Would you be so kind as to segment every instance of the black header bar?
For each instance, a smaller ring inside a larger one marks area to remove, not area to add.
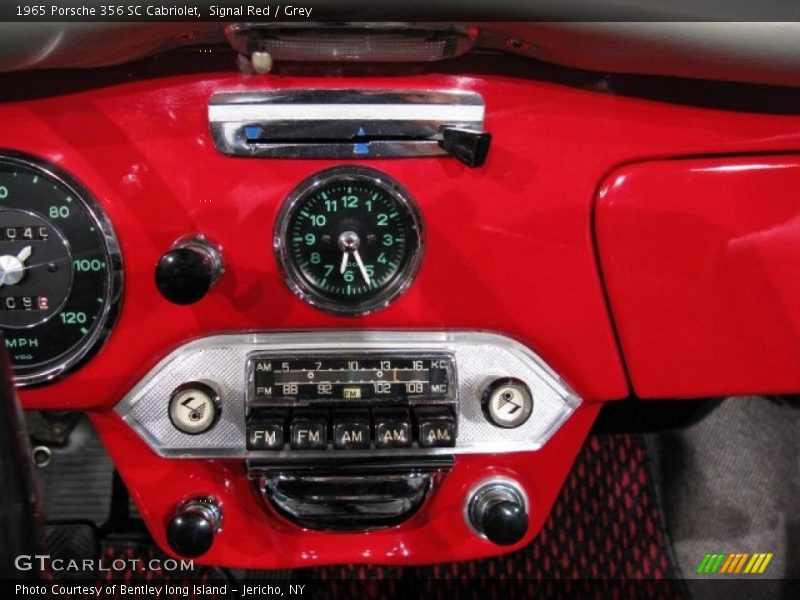
[[[800,18],[797,0],[620,0],[296,0],[47,0],[0,0],[0,22],[164,22],[175,21],[208,22],[259,21],[282,22],[398,22],[555,21],[791,21]]]

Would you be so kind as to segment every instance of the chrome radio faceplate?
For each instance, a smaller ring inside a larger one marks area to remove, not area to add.
[[[533,351],[505,336],[480,332],[386,331],[329,331],[231,334],[209,337],[190,342],[168,355],[117,405],[116,411],[159,455],[177,458],[243,458],[277,464],[319,459],[443,456],[464,453],[491,453],[535,450],[542,446],[581,402],[578,396]],[[192,421],[210,424],[203,432],[192,426]],[[527,413],[523,421],[513,418],[519,409]],[[196,381],[198,394],[186,393]],[[516,406],[524,401],[532,406]],[[211,419],[206,411],[216,411]]]

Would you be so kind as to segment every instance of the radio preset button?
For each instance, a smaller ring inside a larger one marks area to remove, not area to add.
[[[370,446],[370,428],[369,415],[368,411],[333,411],[333,442],[334,448],[344,450],[368,449]]]
[[[447,408],[429,407],[415,409],[415,414],[417,425],[417,437],[420,447],[454,447],[456,442],[456,434],[455,419],[452,413]]]
[[[281,450],[285,443],[285,427],[288,416],[288,411],[265,411],[261,412],[253,413],[248,420],[247,427],[247,450]]]
[[[375,433],[375,446],[380,449],[389,448],[406,448],[411,446],[412,440],[411,420],[407,410],[377,409],[373,411],[373,418]]]
[[[292,449],[301,450],[324,450],[327,446],[327,433],[328,423],[327,412],[319,411],[310,412],[294,413],[290,425],[290,444]]]

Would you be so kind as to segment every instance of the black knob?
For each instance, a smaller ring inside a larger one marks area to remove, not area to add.
[[[211,547],[220,522],[220,511],[216,504],[208,500],[192,500],[183,504],[169,522],[167,529],[167,541],[172,550],[180,555],[192,558],[205,554]]]
[[[497,545],[506,546],[515,544],[524,538],[528,528],[527,503],[524,494],[515,482],[503,479],[489,482],[483,485],[473,493],[469,501],[468,512],[469,523],[475,531]]]
[[[441,130],[442,138],[439,142],[439,146],[468,166],[473,168],[482,166],[487,158],[491,142],[491,134],[482,132],[451,127],[446,127]]]
[[[162,256],[157,265],[155,272],[155,282],[161,294],[170,302],[183,305],[195,303],[204,297],[222,273],[222,262],[218,250],[204,241],[192,241],[175,247]]]
[[[500,501],[488,507],[483,516],[482,529],[487,538],[494,543],[500,545],[512,545],[520,541],[528,530],[528,516],[522,506],[510,501]]]

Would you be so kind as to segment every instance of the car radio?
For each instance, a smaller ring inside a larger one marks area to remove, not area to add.
[[[444,479],[459,454],[496,453],[537,450],[581,403],[576,394],[534,352],[505,336],[480,332],[392,331],[331,331],[327,332],[284,332],[220,335],[189,342],[162,360],[116,407],[116,411],[159,455],[169,458],[221,458],[242,460],[267,509],[307,529],[364,530],[397,524],[413,515]],[[506,481],[482,490],[524,510],[525,494]],[[212,499],[202,498],[190,512],[220,511]]]
[[[400,354],[372,354],[326,355],[304,355],[254,354],[248,360],[247,435],[247,450],[325,450],[380,450],[455,446],[457,432],[456,427],[455,368],[452,355],[443,354]]]

